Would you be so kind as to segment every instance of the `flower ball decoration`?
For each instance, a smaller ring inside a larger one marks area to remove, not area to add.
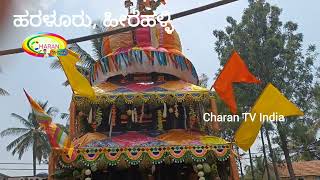
[[[130,116],[132,115],[132,110],[127,110],[127,115]]]
[[[198,164],[197,166],[197,170],[202,170],[203,169],[203,165],[202,164]]]
[[[204,172],[203,171],[199,171],[198,174],[199,177],[203,177],[204,176]]]
[[[211,168],[209,164],[207,163],[203,163],[203,169],[204,173],[209,174],[211,172]]]
[[[91,171],[92,170],[88,169],[86,170],[85,171],[85,175],[87,176],[91,175]]]

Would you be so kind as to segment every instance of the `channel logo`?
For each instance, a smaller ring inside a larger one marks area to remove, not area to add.
[[[67,43],[65,39],[59,35],[52,33],[38,33],[38,34],[27,37],[24,41],[22,45],[22,49],[27,53],[30,55],[37,57],[47,58],[49,57],[66,56],[68,52],[66,48],[67,48]]]

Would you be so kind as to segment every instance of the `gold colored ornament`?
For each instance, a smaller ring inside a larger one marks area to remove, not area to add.
[[[157,113],[158,122],[157,125],[158,130],[162,131],[163,129],[162,118],[162,114],[161,110],[158,110]]]
[[[130,116],[132,115],[132,110],[127,110],[127,115]]]
[[[114,126],[115,125],[116,117],[116,106],[114,105],[112,105],[112,110],[111,111],[112,115],[111,120],[111,125]]]

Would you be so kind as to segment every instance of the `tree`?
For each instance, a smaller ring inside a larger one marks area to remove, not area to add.
[[[240,113],[248,111],[262,91],[266,84],[270,82],[280,89],[285,95],[288,98],[295,103],[305,112],[306,116],[299,119],[295,118],[287,118],[285,123],[279,123],[275,124],[280,139],[279,144],[284,153],[291,179],[295,179],[291,162],[287,138],[291,138],[289,134],[293,129],[296,122],[302,122],[307,125],[312,124],[313,120],[310,118],[309,114],[312,108],[312,86],[313,76],[312,71],[313,63],[316,57],[315,46],[309,46],[304,55],[302,47],[303,37],[302,33],[297,33],[298,25],[290,21],[284,23],[280,21],[279,17],[281,13],[281,9],[268,3],[263,0],[254,1],[250,0],[248,8],[244,10],[240,23],[231,17],[227,17],[228,26],[223,30],[214,30],[213,34],[217,38],[215,50],[218,54],[221,66],[225,64],[232,50],[236,50],[245,61],[252,73],[262,80],[262,83],[255,85],[239,84],[234,87]]]
[[[254,172],[256,180],[257,179],[263,179],[264,170],[265,170],[263,161],[264,161],[262,156],[256,156],[253,161],[253,168],[252,168]],[[252,179],[252,175],[251,177],[252,171],[250,166],[246,166],[245,169],[245,175],[244,179]]]
[[[293,149],[295,149],[294,153],[292,154],[292,158],[295,160],[304,160],[309,161],[315,159],[319,154],[319,149],[320,147],[318,147],[318,151],[316,151],[312,148],[312,144],[317,141],[317,132],[318,128],[316,128],[313,126],[306,125],[302,122],[298,122],[293,125],[293,130],[291,135],[292,139],[289,144],[289,146]]]
[[[23,127],[16,127],[10,128],[3,130],[0,134],[1,137],[10,136],[19,136],[17,138],[7,145],[7,151],[12,151],[12,155],[18,154],[18,158],[21,159],[25,152],[32,146],[33,160],[33,174],[36,175],[36,161],[38,160],[39,164],[43,160],[47,159],[51,150],[50,146],[49,141],[45,133],[41,128],[39,124],[35,118],[35,114],[31,111],[26,119],[18,114],[12,113],[12,117],[20,121]],[[57,108],[53,107],[48,107],[48,101],[43,103],[39,101],[39,105],[45,110],[48,115],[52,116],[58,112]]]
[[[199,81],[198,85],[202,87],[207,88],[208,86],[208,81],[209,79],[207,75],[203,73],[199,76]]]
[[[293,131],[290,132],[290,137],[292,138],[289,144],[292,149],[296,149],[292,155],[293,160],[307,160],[307,161],[316,159],[320,160],[320,139],[317,139],[317,132],[319,131],[320,127],[320,120],[319,122],[320,113],[319,108],[320,110],[320,86],[318,81],[317,81],[313,89],[313,95],[314,101],[312,101],[314,105],[312,111],[311,117],[313,118],[313,121],[307,122],[301,122],[295,123],[293,127]],[[315,76],[319,79],[319,74]],[[318,73],[320,72],[319,71],[320,69],[318,69]]]
[[[0,96],[10,95],[9,94],[6,90],[5,90],[1,88],[0,89]],[[0,74],[2,71],[1,66],[0,68]]]

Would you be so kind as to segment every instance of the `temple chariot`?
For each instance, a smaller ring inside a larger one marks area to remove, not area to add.
[[[237,179],[234,170],[236,166],[232,144],[219,137],[219,125],[212,122],[206,122],[202,119],[203,113],[210,112],[217,113],[214,93],[203,87],[198,86],[199,81],[197,72],[191,61],[183,55],[181,43],[177,31],[168,34],[162,26],[158,25],[154,27],[143,27],[130,31],[104,37],[102,44],[102,52],[104,57],[95,63],[91,70],[90,80],[97,97],[95,102],[84,97],[73,95],[70,107],[70,136],[74,139],[75,153],[70,157],[63,150],[53,150],[49,164],[49,172],[55,179],[118,180],[171,180],[175,179],[192,180]]]

